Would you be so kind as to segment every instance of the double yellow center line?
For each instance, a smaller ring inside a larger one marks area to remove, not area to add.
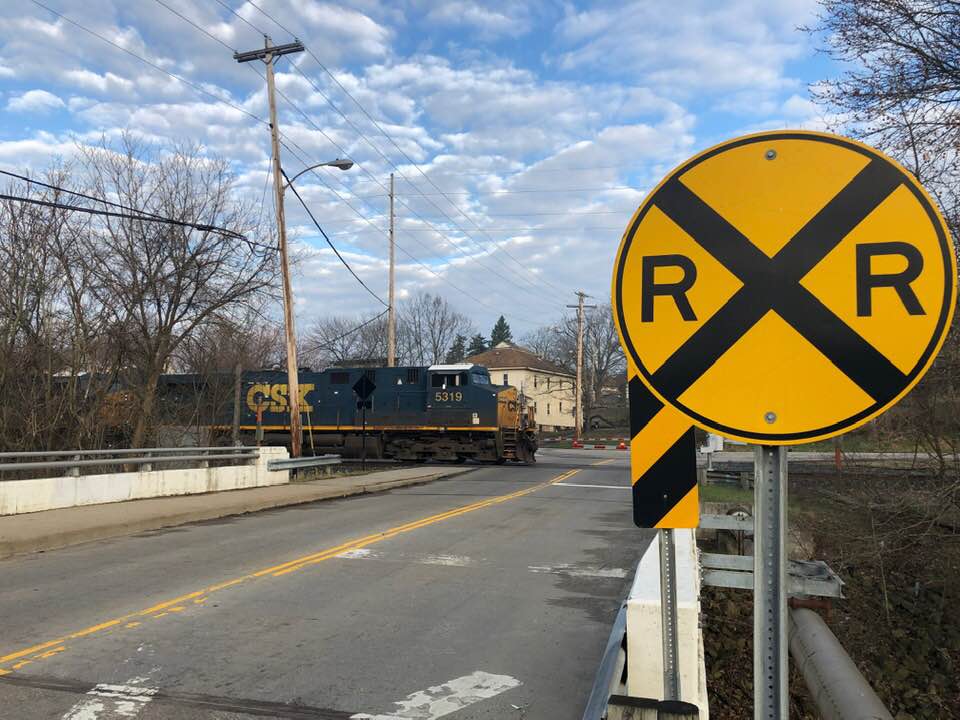
[[[112,619],[61,637],[22,649],[0,657],[0,675],[8,674],[38,660],[45,659],[66,650],[70,641],[87,637],[107,630],[120,628],[131,629],[140,625],[143,618],[154,619],[183,611],[187,604],[202,605],[211,593],[250,581],[267,577],[280,577],[337,556],[347,551],[362,548],[426,526],[527,495],[571,477],[580,470],[574,469],[546,481],[515,492],[486,499],[360,538],[248,574],[161,602],[145,609]]]

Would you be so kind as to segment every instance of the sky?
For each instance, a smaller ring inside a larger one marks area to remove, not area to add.
[[[644,196],[670,169],[704,148],[746,132],[777,128],[824,128],[825,116],[809,97],[809,85],[839,72],[818,49],[821,40],[797,28],[816,24],[817,3],[807,0],[689,0],[630,2],[368,0],[340,3],[298,0],[41,0],[6,0],[0,4],[0,169],[39,172],[58,159],[68,160],[83,143],[111,142],[127,131],[159,144],[188,140],[232,162],[239,192],[272,215],[268,110],[261,63],[236,64],[231,52],[262,48],[264,33],[277,45],[300,39],[308,52],[282,57],[277,69],[279,126],[285,142],[281,161],[289,176],[315,163],[347,156],[357,164],[349,171],[323,167],[296,180],[296,187],[344,258],[378,296],[387,298],[388,177],[396,174],[397,298],[423,291],[440,294],[487,335],[498,315],[505,315],[516,337],[558,320],[581,289],[600,302],[608,302],[613,259],[625,226]],[[299,328],[329,314],[368,319],[384,308],[341,266],[290,193],[286,201],[289,234],[298,251],[294,288]]]

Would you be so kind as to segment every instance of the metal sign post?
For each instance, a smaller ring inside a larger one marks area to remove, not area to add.
[[[357,403],[357,408],[361,410],[362,434],[361,467],[365,471],[366,451],[366,410],[373,407],[370,397],[376,388],[376,384],[364,374],[353,386],[353,389],[359,399]]]
[[[788,693],[789,674],[787,653],[789,645],[787,618],[787,553],[786,549],[788,460],[785,446],[755,446],[754,571],[754,720],[787,720],[789,716]]]
[[[678,641],[676,551],[674,529],[660,529],[659,534],[661,597],[661,615],[664,693],[664,700],[680,700],[680,688]]]
[[[360,400],[361,407],[362,429],[362,440],[361,463],[361,469],[365,471],[366,451],[366,410],[368,402],[367,400]]]

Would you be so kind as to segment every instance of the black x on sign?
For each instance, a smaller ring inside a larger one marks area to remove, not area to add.
[[[840,434],[883,412],[911,389],[933,361],[949,328],[956,296],[956,259],[949,235],[937,208],[913,176],[878,151],[845,138],[813,132],[770,132],[735,139],[697,155],[666,177],[637,210],[620,246],[613,277],[614,311],[623,344],[643,381],[657,397],[701,425],[723,435],[761,443],[797,443]]]

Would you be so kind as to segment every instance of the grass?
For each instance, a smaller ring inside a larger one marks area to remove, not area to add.
[[[736,485],[720,483],[704,483],[700,485],[699,494],[701,501],[712,502],[726,502],[752,504],[754,495],[752,490],[742,488]]]

